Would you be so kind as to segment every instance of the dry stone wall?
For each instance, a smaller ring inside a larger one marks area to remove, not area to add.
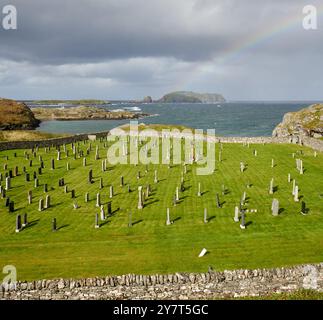
[[[53,299],[57,300],[102,299],[198,299],[229,298],[251,296],[262,296],[277,293],[291,292],[301,289],[310,289],[323,292],[323,263],[313,265],[303,265],[285,268],[246,270],[239,270],[219,272],[195,273],[178,273],[166,275],[137,275],[131,274],[119,276],[110,276],[76,280],[72,279],[42,280],[31,282],[18,282],[15,289],[8,290],[0,289],[0,299]]]

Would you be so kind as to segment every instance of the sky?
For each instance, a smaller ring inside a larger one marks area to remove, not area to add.
[[[228,100],[323,100],[323,14],[323,0],[313,0],[146,0],[0,0],[0,22],[3,18],[2,8],[9,3],[17,7],[17,30],[5,30],[0,26],[0,97],[19,99],[76,99],[91,98],[112,100],[123,99],[141,99],[150,94],[155,100],[172,91],[185,90],[201,92],[220,93]],[[304,30],[303,25],[303,7],[309,4],[318,6],[318,30]]]

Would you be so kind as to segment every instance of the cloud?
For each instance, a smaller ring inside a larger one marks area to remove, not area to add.
[[[232,99],[247,98],[267,99],[305,97],[319,98],[322,91],[317,84],[311,89],[306,81],[309,76],[314,84],[323,83],[323,77],[318,71],[323,50],[322,29],[308,33],[301,28],[303,7],[308,1],[285,0],[281,1],[195,0],[68,0],[45,1],[41,0],[12,0],[18,11],[18,31],[0,31],[0,94],[21,98],[34,97],[77,97],[81,95],[98,96],[106,98],[139,98],[147,94],[159,96],[171,89],[187,89],[220,92]],[[292,89],[284,84],[289,81],[294,84]],[[311,3],[319,5],[319,0]]]

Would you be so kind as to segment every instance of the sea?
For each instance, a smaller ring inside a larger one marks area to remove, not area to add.
[[[214,129],[217,136],[271,136],[273,130],[282,120],[285,113],[299,110],[312,104],[318,102],[312,101],[305,101],[301,102],[285,101],[257,102],[235,101],[215,104],[195,104],[185,103],[177,104],[175,103],[171,104],[153,103],[149,104],[131,103],[116,103],[99,106],[112,111],[125,110],[134,112],[147,113],[152,116],[139,119],[139,123],[152,124],[167,124],[182,125],[197,129]],[[128,120],[88,120],[84,121],[44,121],[37,130],[52,133],[69,133],[73,134],[90,133],[105,131],[130,122]]]

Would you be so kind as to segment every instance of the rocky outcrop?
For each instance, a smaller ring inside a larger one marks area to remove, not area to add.
[[[177,91],[179,92],[174,92],[167,94],[161,98],[158,102],[165,103],[210,103],[210,104],[214,103],[225,102],[225,100],[223,96],[219,94],[215,94],[205,93],[204,94],[192,92],[182,91]]]
[[[63,121],[82,120],[112,120],[133,119],[137,119],[148,115],[147,114],[137,113],[126,111],[110,111],[103,108],[96,107],[82,106],[77,107],[45,108],[36,107],[31,109],[33,112],[36,118],[40,120],[59,120]]]
[[[285,114],[282,122],[274,129],[273,133],[273,137],[303,136],[310,137],[318,138],[323,137],[323,104],[315,104],[308,107],[297,112],[292,112]]]
[[[29,130],[34,129],[39,126],[40,121],[36,119],[32,112],[26,104],[17,102],[13,100],[7,99],[0,99],[0,130]]]
[[[153,101],[152,97],[151,96],[147,96],[143,99],[143,103],[152,103]]]

